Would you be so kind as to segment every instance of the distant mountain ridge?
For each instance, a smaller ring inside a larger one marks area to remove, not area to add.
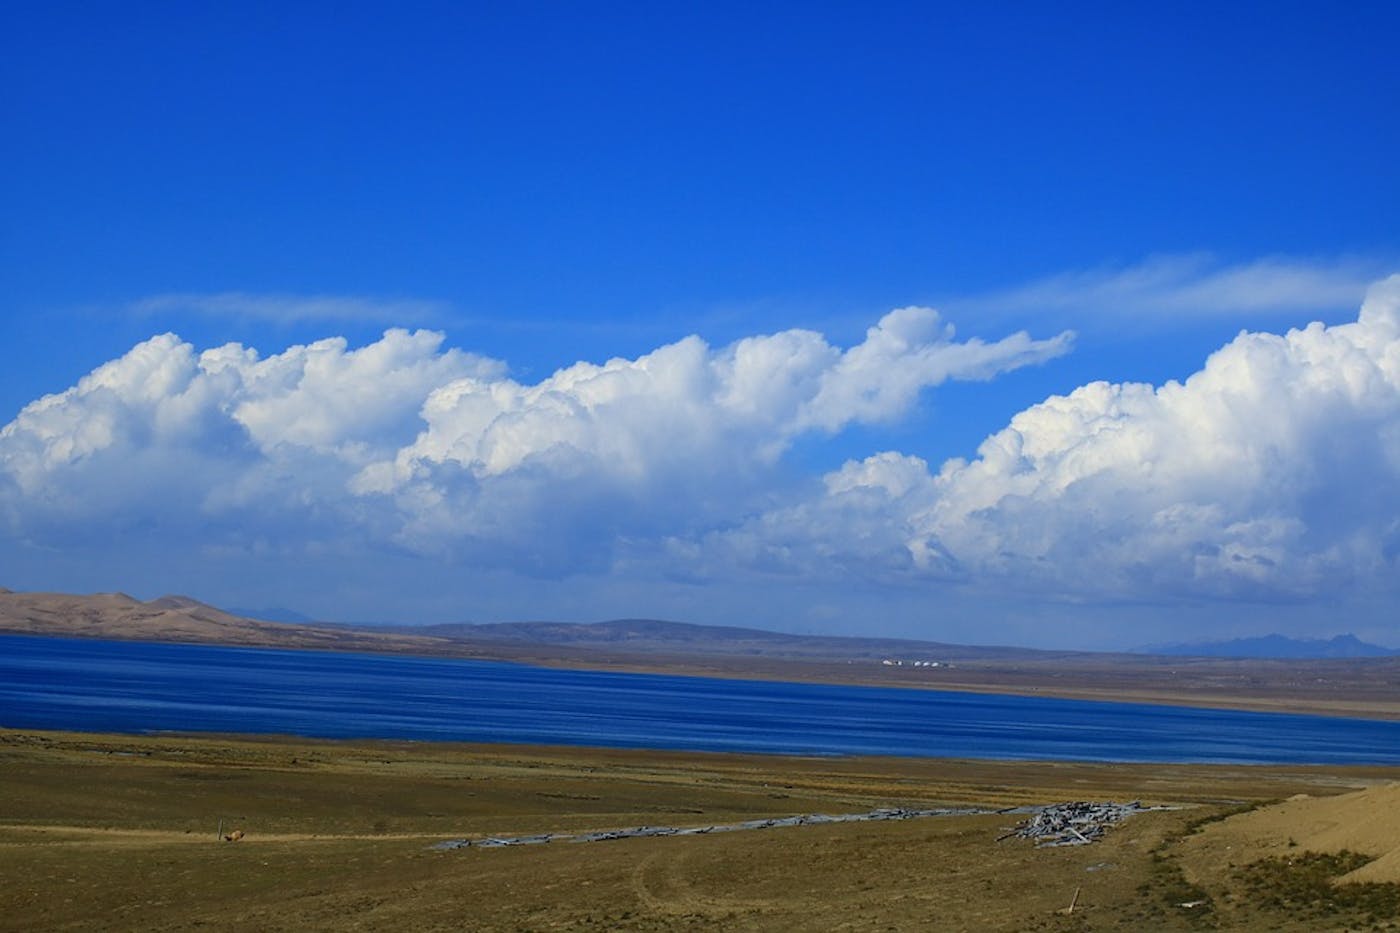
[[[963,645],[907,639],[797,634],[729,626],[706,625],[651,619],[619,619],[593,623],[521,622],[465,624],[443,624],[393,629],[427,636],[524,645],[543,645],[644,653],[806,659],[893,659],[897,660],[1046,659],[1086,653],[1009,647]]]
[[[1046,663],[1149,656],[1237,659],[1334,660],[1399,657],[1400,651],[1361,641],[1349,633],[1329,639],[1296,639],[1276,634],[1254,638],[1148,646],[1128,654],[966,645],[897,638],[795,634],[768,630],[633,618],[584,623],[542,621],[416,625],[351,625],[315,622],[293,610],[281,608],[222,610],[185,596],[169,595],[144,602],[123,593],[83,595],[16,592],[0,587],[0,631],[18,633],[349,650],[402,651],[519,657],[544,649],[603,655],[690,657],[760,661],[790,660],[815,662],[888,661],[894,664],[920,662]]]
[[[765,630],[643,619],[625,619],[591,623],[533,622],[419,625],[357,625],[265,619],[270,615],[299,616],[291,610],[222,610],[188,597],[169,595],[144,602],[121,592],[85,595],[4,591],[0,593],[0,632],[27,634],[345,650],[400,651],[468,656],[524,657],[557,650],[580,656],[644,655],[762,660],[839,661],[888,659],[892,662],[1049,659],[1089,655],[1083,652],[1062,652],[1010,647],[980,647],[901,639],[792,634]]]
[[[270,622],[296,624],[315,624],[317,620],[294,610],[283,607],[268,607],[260,609],[254,609],[235,607],[230,607],[225,611],[230,614],[249,619]]]
[[[1351,634],[1338,635],[1330,639],[1296,639],[1277,634],[1213,642],[1186,643],[1146,647],[1139,651],[1144,654],[1176,656],[1267,659],[1334,659],[1400,656],[1400,651],[1361,641]]]

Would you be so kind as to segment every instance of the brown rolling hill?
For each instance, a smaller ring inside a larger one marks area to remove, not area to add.
[[[443,640],[414,635],[401,635],[326,626],[285,625],[242,618],[187,597],[170,595],[144,602],[121,592],[81,595],[0,590],[0,632],[29,635],[308,649],[397,652],[441,649]]]

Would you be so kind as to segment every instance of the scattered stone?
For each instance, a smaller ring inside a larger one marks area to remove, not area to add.
[[[647,826],[572,834],[547,834],[528,836],[447,840],[436,844],[433,848],[443,850],[470,848],[491,848],[519,845],[543,844],[555,841],[596,842],[635,838],[699,835],[712,833],[850,822],[892,821],[941,816],[986,814],[990,810],[967,808],[910,809],[906,808],[880,808],[864,813],[831,815],[827,814],[810,814],[753,820],[732,824],[719,824],[687,828]]]
[[[1038,808],[1030,818],[999,838],[1021,837],[1035,840],[1037,847],[1072,846],[1089,844],[1102,837],[1107,828],[1136,813],[1150,809],[1135,801],[1124,804],[1075,801]]]
[[[646,826],[572,834],[552,833],[524,836],[445,840],[432,848],[443,850],[546,844],[557,841],[585,843],[637,838],[698,835],[715,833],[837,823],[895,821],[945,816],[1019,813],[1031,817],[996,840],[1014,837],[1034,839],[1039,847],[1089,844],[1101,837],[1108,826],[1116,824],[1132,814],[1151,809],[1136,801],[1124,804],[1078,801],[1039,807],[1021,807],[992,810],[977,808],[937,808],[933,809],[879,808],[864,813],[844,814],[808,814],[684,828],[664,826]]]

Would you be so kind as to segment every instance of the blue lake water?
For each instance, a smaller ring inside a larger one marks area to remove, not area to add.
[[[813,755],[877,755],[1165,762],[1400,764],[1400,722],[1377,721],[905,689],[733,680],[540,668],[506,663],[340,653],[0,636],[0,727],[114,732],[199,731],[450,741],[527,743]]]

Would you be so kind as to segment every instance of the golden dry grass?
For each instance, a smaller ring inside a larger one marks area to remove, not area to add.
[[[1155,766],[878,759],[803,759],[636,751],[199,737],[146,737],[0,732],[0,927],[7,929],[186,929],[237,923],[250,929],[888,929],[975,930],[1192,929],[1221,914],[1175,907],[1193,887],[1178,869],[1171,842],[1193,820],[1233,805],[1305,793],[1319,797],[1393,781],[1395,769]],[[1084,798],[1183,803],[1190,808],[1135,816],[1092,847],[1046,850],[1019,840],[995,841],[1017,817],[991,815],[486,850],[434,851],[431,844],[446,838],[652,825],[696,825],[809,812],[858,812],[878,806],[978,805],[996,807]],[[233,844],[214,841],[219,821],[247,836]],[[1081,891],[1074,914],[1062,914],[1077,888]]]

